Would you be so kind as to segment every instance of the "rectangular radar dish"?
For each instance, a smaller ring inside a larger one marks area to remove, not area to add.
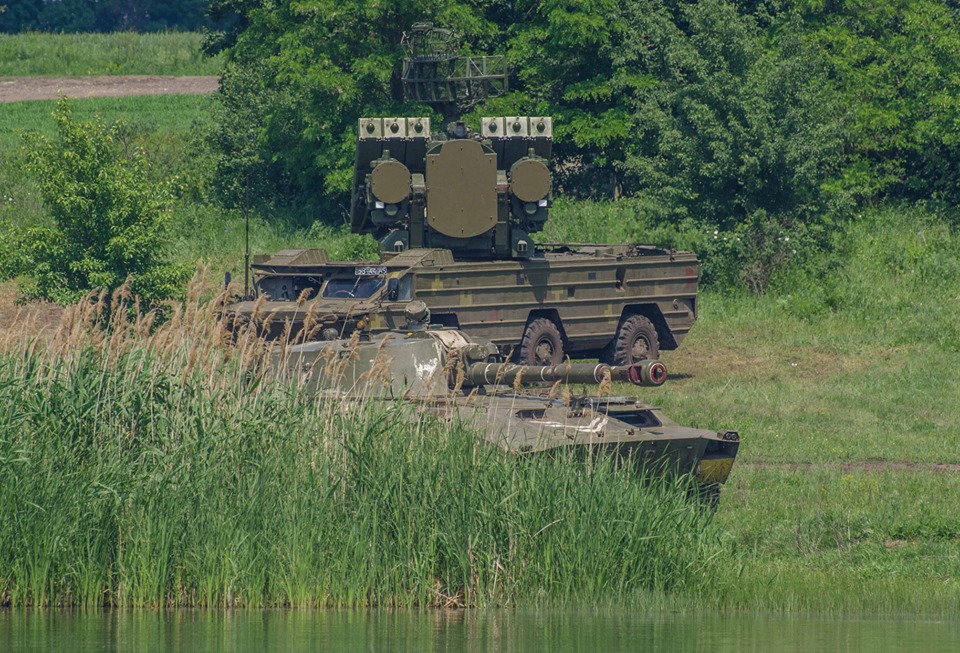
[[[552,139],[552,118],[547,116],[539,117],[516,116],[512,117],[485,117],[481,119],[481,133],[484,138],[541,139]]]
[[[358,139],[362,140],[379,139],[383,137],[383,126],[381,118],[360,118],[358,129]]]
[[[530,137],[535,138],[552,138],[552,121],[551,117],[529,117],[529,123],[530,127],[529,132]]]
[[[359,119],[358,134],[358,140],[406,139],[411,138],[427,138],[430,133],[430,122],[428,118],[385,117],[387,118],[363,118]]]
[[[407,120],[404,118],[383,118],[383,134],[384,138],[407,138]]]

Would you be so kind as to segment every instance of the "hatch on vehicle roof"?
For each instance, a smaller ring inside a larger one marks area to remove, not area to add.
[[[391,268],[410,267],[419,265],[428,267],[433,266],[448,265],[453,263],[453,256],[449,249],[421,249],[417,248],[404,251],[396,254],[385,260],[384,264]]]
[[[328,262],[328,258],[326,250],[322,249],[285,249],[270,255],[254,255],[253,262],[256,265],[269,266],[296,266],[323,265]]]

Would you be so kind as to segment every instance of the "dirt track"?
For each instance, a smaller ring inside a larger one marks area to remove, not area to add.
[[[61,95],[73,98],[114,97],[142,95],[187,94],[202,94],[216,92],[219,78],[214,76],[175,77],[171,76],[88,76],[86,77],[0,77],[0,103],[36,100],[45,100],[56,99]]]

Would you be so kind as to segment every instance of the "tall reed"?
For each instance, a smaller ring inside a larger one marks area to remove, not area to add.
[[[10,331],[0,346],[0,599],[11,605],[218,606],[456,606],[599,598],[695,591],[711,573],[711,559],[725,552],[705,513],[687,500],[683,481],[641,482],[606,461],[587,464],[570,457],[515,457],[484,445],[471,425],[419,414],[403,403],[330,401],[304,395],[293,386],[254,372],[265,345],[248,332],[231,339],[217,317],[217,300],[200,300],[211,291],[195,282],[184,305],[171,306],[167,321],[157,326],[150,315],[129,321],[125,291],[93,297],[68,311],[55,335],[38,337],[28,323]]]

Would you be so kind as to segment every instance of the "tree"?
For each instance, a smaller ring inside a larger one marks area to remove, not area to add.
[[[294,3],[261,4],[255,0],[222,0],[214,7],[221,16],[233,11],[240,13],[239,30],[222,36],[223,40],[211,43],[212,50],[224,45],[230,62],[223,76],[219,127],[211,139],[219,155],[218,174],[229,204],[241,202],[235,190],[244,183],[236,175],[273,186],[275,197],[329,198],[344,205],[351,186],[357,119],[364,115],[429,115],[430,109],[403,102],[400,80],[401,42],[404,31],[418,21],[429,20],[455,29],[477,42],[493,38],[500,30],[484,17],[484,2],[469,3],[459,0],[390,0],[373,4],[362,0],[305,0]],[[224,176],[233,176],[234,181],[223,181]]]
[[[98,121],[87,122],[75,120],[67,99],[60,99],[54,112],[58,135],[53,139],[34,134],[29,136],[29,166],[38,181],[40,195],[54,225],[29,229],[25,238],[32,280],[22,293],[29,299],[39,298],[62,303],[73,303],[93,289],[114,290],[129,278],[131,290],[149,306],[177,294],[186,280],[188,271],[167,261],[168,232],[173,195],[171,183],[147,182],[148,161],[143,151],[125,152],[118,138],[120,126],[106,127]]]
[[[960,63],[960,17],[956,3],[939,0],[885,0],[881,1],[851,0],[828,12],[811,0],[799,3],[805,23],[811,27],[810,38],[829,56],[834,81],[851,117],[846,137],[846,149],[850,154],[845,173],[838,182],[869,199],[894,197],[946,199],[954,204],[960,202]]]
[[[527,2],[517,8],[518,17],[524,17],[512,29],[508,43],[508,56],[519,83],[517,93],[493,103],[497,113],[547,115],[553,116],[558,179],[565,192],[581,196],[619,197],[623,192],[622,166],[629,143],[636,139],[631,101],[657,82],[643,62],[624,59],[623,54],[636,39],[646,40],[647,34],[636,32],[622,3],[616,0],[546,0],[542,2]],[[663,13],[659,1],[645,3],[646,10]]]

